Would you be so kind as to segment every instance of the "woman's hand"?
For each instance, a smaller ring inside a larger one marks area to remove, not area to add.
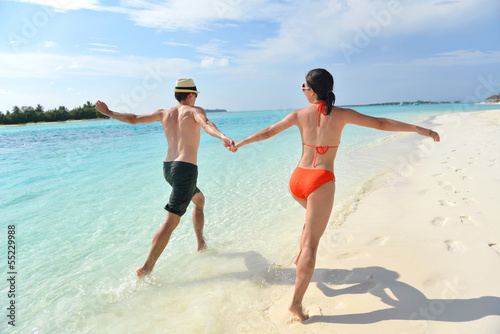
[[[243,140],[239,140],[241,141],[236,141],[233,149],[232,152],[237,152],[237,150],[243,146]]]
[[[435,142],[439,142],[440,140],[439,134],[436,132],[432,130],[424,128],[417,126],[417,133],[424,136],[431,137]]]

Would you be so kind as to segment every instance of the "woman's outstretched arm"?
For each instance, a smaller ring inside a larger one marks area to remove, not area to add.
[[[434,141],[439,142],[440,138],[438,133],[432,130],[424,128],[414,125],[386,118],[379,118],[365,115],[357,112],[351,109],[344,109],[345,115],[345,120],[346,124],[348,123],[376,129],[386,131],[416,132],[418,134],[432,138]]]
[[[280,121],[273,125],[265,128],[253,134],[242,140],[236,142],[234,151],[243,146],[254,142],[264,140],[270,138],[293,125],[297,125],[297,118],[296,111],[294,111]]]

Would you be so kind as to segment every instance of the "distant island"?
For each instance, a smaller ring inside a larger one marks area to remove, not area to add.
[[[227,110],[225,109],[206,109],[204,110],[208,113],[219,112],[227,112]]]
[[[88,101],[82,106],[70,110],[64,106],[45,111],[44,107],[39,104],[35,107],[27,106],[17,107],[19,106],[14,106],[11,111],[7,111],[4,113],[0,111],[0,125],[12,125],[45,122],[60,122],[76,120],[103,119],[107,119],[108,117],[100,113],[95,109],[95,105]]]
[[[39,104],[35,107],[29,106],[21,106],[23,107],[13,106],[12,111],[0,112],[0,125],[15,125],[31,123],[60,122],[79,120],[104,119],[110,118],[98,112],[95,108],[95,104],[87,101],[84,105],[70,110],[64,106],[48,110]],[[227,109],[206,109],[206,112],[214,113],[219,112],[227,112]]]
[[[432,101],[426,101],[419,100],[411,102],[407,101],[401,102],[392,102],[376,103],[372,104],[352,105],[344,105],[341,107],[349,107],[370,106],[390,106],[394,105],[399,106],[410,105],[431,104],[445,104],[458,103],[462,103],[459,101],[453,101],[455,102],[445,101],[438,102]]]

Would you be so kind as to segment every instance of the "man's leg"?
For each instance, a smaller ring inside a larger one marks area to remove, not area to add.
[[[193,222],[194,230],[196,235],[198,246],[197,251],[200,252],[206,248],[206,243],[203,236],[204,220],[204,212],[205,198],[202,192],[198,192],[193,196],[192,201],[194,203],[193,214]]]
[[[168,243],[171,235],[174,230],[178,225],[181,217],[178,215],[169,212],[168,211],[164,222],[157,231],[153,239],[152,246],[149,253],[146,261],[144,265],[136,270],[137,274],[140,278],[149,274],[153,269],[157,260],[161,254]]]

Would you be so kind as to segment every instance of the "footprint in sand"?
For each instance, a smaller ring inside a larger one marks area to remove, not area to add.
[[[389,238],[388,236],[380,236],[373,239],[366,244],[369,246],[382,246],[386,243]]]
[[[462,168],[458,168],[454,170],[456,171],[454,172],[461,172],[465,170]]]
[[[353,238],[351,233],[346,232],[342,231],[343,232],[338,232],[332,233],[329,237],[330,241],[337,245],[342,244],[347,244],[351,242],[352,238]]]
[[[440,200],[439,203],[443,206],[452,206],[456,205],[456,202],[451,201],[447,200]]]
[[[473,226],[479,225],[471,218],[473,217],[467,216],[460,216],[459,218],[462,224],[469,225],[475,225]]]
[[[453,252],[464,252],[468,249],[463,244],[461,241],[453,240],[446,240],[445,242],[447,246],[448,251]]]
[[[448,219],[447,217],[436,217],[430,222],[435,226],[443,227],[447,223]]]
[[[468,176],[462,176],[462,180],[471,180],[472,178]]]
[[[443,187],[444,190],[449,191],[455,191],[455,187],[448,182],[446,181],[438,181],[438,184]]]
[[[462,198],[463,201],[467,204],[474,204],[479,202],[471,198]]]
[[[455,187],[450,184],[448,185],[443,187],[444,190],[451,192],[455,191],[456,193],[456,191]]]
[[[431,176],[435,177],[441,176],[444,174],[440,173],[438,173]]]
[[[346,253],[338,255],[337,258],[340,260],[350,260],[363,257],[368,257],[368,254],[364,252],[349,252],[351,253]]]
[[[495,250],[498,255],[500,255],[500,245],[499,245],[495,243],[489,243],[488,245]]]

